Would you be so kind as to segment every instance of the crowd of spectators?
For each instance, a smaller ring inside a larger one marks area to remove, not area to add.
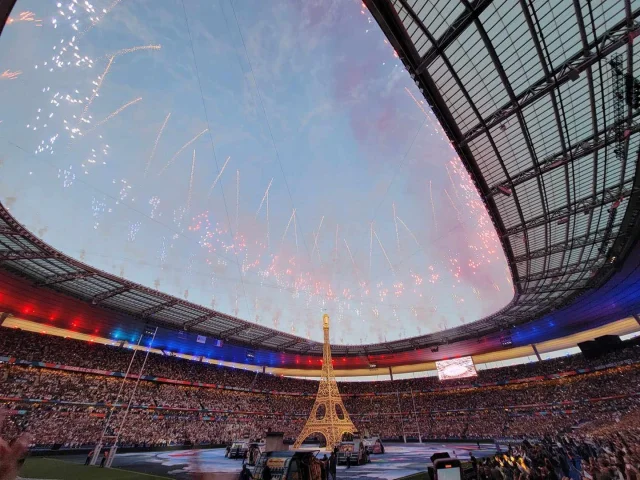
[[[503,479],[508,480],[640,480],[640,432],[638,416],[633,414],[595,435],[593,430],[586,429],[579,434],[546,435],[539,441],[526,441],[510,446],[507,452],[484,458],[480,460],[473,459],[472,464],[478,479],[483,480]]]
[[[94,444],[104,430],[107,417],[112,416],[110,425],[116,432],[125,415],[125,406],[135,390],[131,409],[122,425],[120,443],[145,446],[227,442],[239,437],[260,438],[268,429],[285,432],[285,436],[293,440],[301,429],[314,401],[314,395],[301,396],[299,386],[313,385],[317,390],[317,382],[276,377],[158,355],[149,355],[147,375],[246,388],[269,384],[268,393],[182,385],[145,380],[124,379],[112,376],[11,364],[0,364],[0,405],[11,412],[2,435],[25,430],[38,432],[38,443],[45,445],[59,444],[72,447]],[[368,393],[374,388],[379,393],[390,392],[396,384],[395,394],[344,396],[345,407],[359,430],[391,439],[403,437],[428,439],[461,438],[509,438],[540,437],[555,432],[598,425],[603,429],[627,413],[640,411],[640,364],[636,364],[638,350],[628,349],[595,362],[576,357],[490,371],[491,379],[479,383],[490,383],[498,379],[538,377],[568,370],[628,361],[599,371],[553,379],[539,379],[506,385],[455,385],[454,389],[405,388],[408,381],[359,383],[359,393]],[[125,371],[133,354],[130,350],[5,329],[0,337],[0,356],[111,371]]]
[[[343,394],[393,393],[468,386],[550,375],[557,373],[599,366],[605,364],[633,360],[640,361],[640,347],[635,347],[608,354],[605,358],[589,359],[580,354],[543,361],[479,371],[477,377],[457,380],[448,380],[444,386],[436,377],[428,377],[390,381],[360,382],[340,382],[340,389]],[[126,372],[132,357],[132,350],[115,345],[106,345],[12,329],[2,328],[0,339],[0,356],[14,357],[21,360],[46,362],[119,372]],[[242,388],[267,391],[294,392],[316,394],[318,384],[316,380],[307,380],[284,377],[215,365],[209,363],[153,353],[149,355],[144,371],[145,375]],[[144,354],[137,354],[134,359],[130,372],[139,372],[144,358]]]

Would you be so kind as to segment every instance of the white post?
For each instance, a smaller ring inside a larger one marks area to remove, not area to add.
[[[109,411],[101,437],[98,443],[94,449],[90,465],[97,465],[104,442],[103,441],[106,435],[111,422],[112,415],[121,396],[126,381],[128,377],[138,349],[134,349],[134,351],[119,390],[113,405]],[[143,330],[136,345],[136,346],[140,346],[140,344],[144,335],[144,330]]]

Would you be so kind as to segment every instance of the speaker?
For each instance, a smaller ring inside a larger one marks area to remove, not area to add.
[[[446,459],[451,458],[448,452],[435,452],[430,458],[431,462],[434,463],[435,463],[436,460],[441,459]]]
[[[596,358],[602,354],[599,344],[594,340],[588,340],[590,341],[585,341],[577,344],[584,356],[589,359]]]
[[[613,335],[605,335],[595,338],[595,340],[603,351],[608,352],[619,350],[622,346],[622,341],[619,336]]]

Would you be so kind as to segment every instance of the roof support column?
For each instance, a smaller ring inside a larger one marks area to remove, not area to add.
[[[7,312],[4,312],[0,314],[0,327],[8,317],[12,315],[11,314]]]
[[[531,346],[539,362],[543,361],[537,349],[535,344],[531,344]]]
[[[633,314],[633,316],[637,323],[640,325],[640,315],[636,314]]]
[[[390,365],[388,368],[389,372],[390,380],[393,381],[393,377],[392,368]]]

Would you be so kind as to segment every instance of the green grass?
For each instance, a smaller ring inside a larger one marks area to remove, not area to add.
[[[140,480],[165,479],[169,477],[164,477],[125,470],[117,468],[108,469],[95,466],[86,466],[57,459],[32,457],[27,459],[24,466],[18,475],[23,478],[67,480],[84,480],[89,478],[97,480]]]

